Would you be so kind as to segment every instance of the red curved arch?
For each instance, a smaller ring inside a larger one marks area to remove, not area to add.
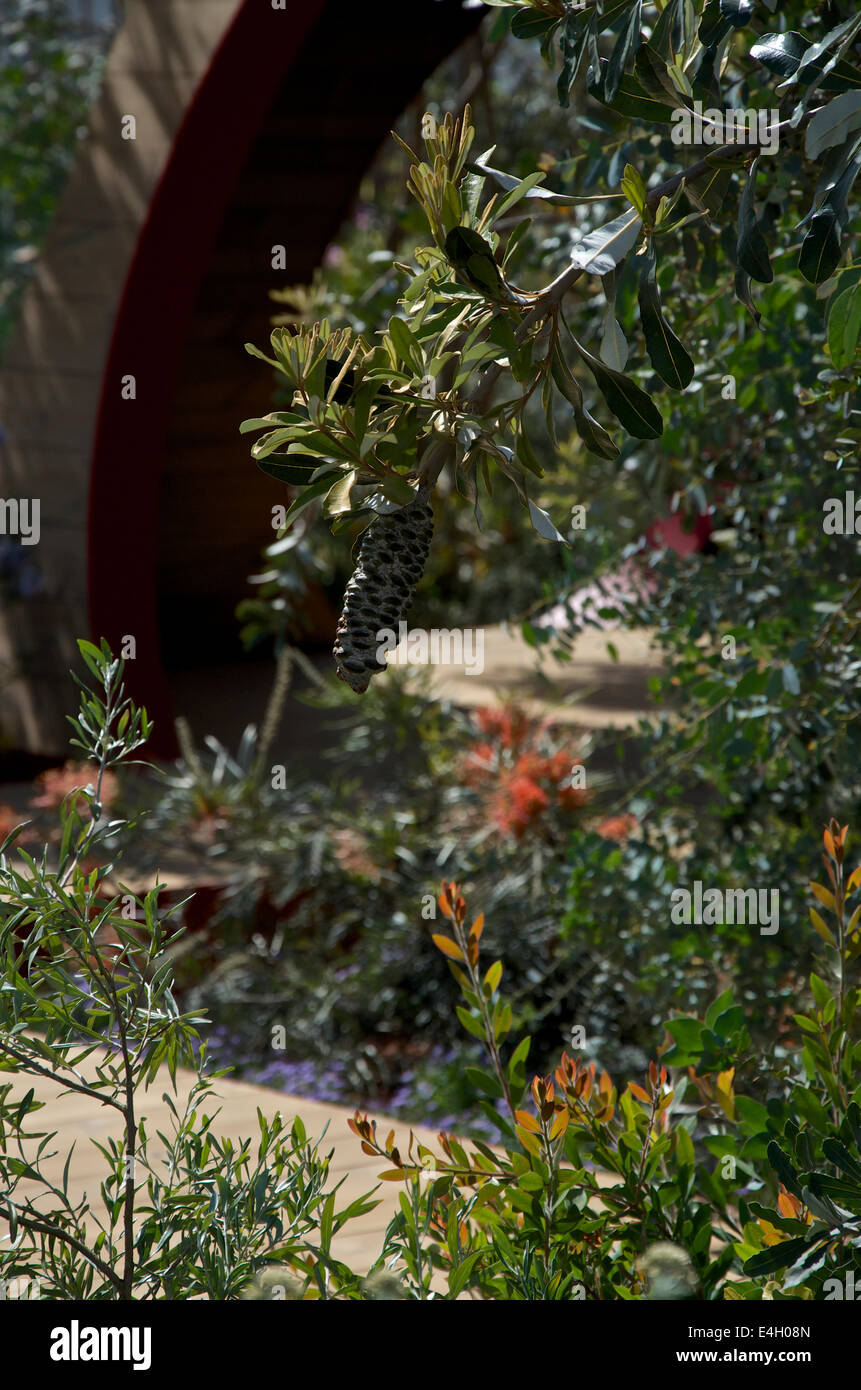
[[[195,299],[235,185],[268,114],[313,30],[337,33],[338,24],[355,28],[360,11],[367,54],[375,43],[390,53],[393,35],[403,35],[403,59],[392,70],[390,124],[432,68],[476,26],[481,11],[463,11],[458,0],[410,0],[408,31],[404,26],[404,0],[382,0],[356,7],[355,0],[305,0],[285,13],[263,0],[246,0],[222,40],[177,132],[172,153],[154,194],[126,280],[105,365],[91,465],[88,531],[88,582],[91,634],[107,637],[116,651],[125,634],[136,637],[136,660],[127,667],[129,690],[157,719],[150,751],[156,757],[176,756],[170,686],[161,658],[157,602],[156,556],[159,527],[159,481],[172,396]],[[338,73],[320,71],[337,113]],[[122,400],[121,380],[129,372],[136,377],[136,400]],[[363,168],[344,171],[352,192]],[[301,215],[301,188],[296,189],[297,209]],[[382,140],[389,126],[383,122],[377,138]],[[351,54],[353,62],[362,62],[362,52]]]

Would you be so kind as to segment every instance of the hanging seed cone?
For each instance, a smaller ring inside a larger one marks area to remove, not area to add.
[[[408,611],[423,572],[433,533],[433,513],[425,493],[420,493],[415,501],[390,514],[376,518],[364,534],[355,571],[348,583],[334,647],[337,675],[359,693],[366,691],[372,676],[386,670],[386,663],[378,660],[376,655],[381,640],[378,635],[383,628],[397,631],[399,623]]]

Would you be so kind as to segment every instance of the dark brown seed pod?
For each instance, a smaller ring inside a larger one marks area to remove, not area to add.
[[[433,512],[424,492],[413,502],[395,512],[375,518],[364,534],[355,571],[347,585],[334,648],[337,675],[360,694],[367,689],[372,676],[386,670],[386,664],[377,659],[381,630],[390,629],[397,633],[398,624],[405,616],[413,600],[415,589],[422,576],[433,533]]]

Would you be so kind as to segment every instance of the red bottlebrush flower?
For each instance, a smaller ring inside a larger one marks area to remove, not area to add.
[[[573,759],[566,750],[559,750],[549,758],[549,774],[555,782],[561,782],[570,778]]]
[[[481,732],[487,736],[496,738],[504,749],[514,752],[523,745],[535,728],[535,721],[528,716],[526,712],[513,705],[499,709],[481,707],[474,712],[474,717]]]
[[[96,786],[97,766],[92,763],[76,763],[70,760],[61,768],[51,768],[40,774],[36,780],[38,791],[29,799],[29,805],[35,809],[57,809],[72,790],[90,785]],[[101,804],[106,807],[114,800],[117,788],[117,780],[114,774],[107,772],[102,779]],[[83,815],[83,801],[79,798],[78,811]]]
[[[468,785],[473,785],[495,775],[498,767],[498,752],[490,743],[475,744],[463,762],[461,769],[461,776]]]
[[[572,811],[581,807],[586,803],[587,797],[587,793],[585,789],[568,786],[562,786],[558,792],[558,800],[561,807],[567,811]]]
[[[474,710],[473,717],[478,727],[483,734],[493,737],[499,737],[502,727],[503,711],[486,707],[480,707]]]
[[[603,838],[620,842],[627,840],[632,833],[639,829],[639,824],[635,816],[629,813],[609,818],[597,827],[597,834]]]
[[[510,794],[516,808],[523,814],[533,814],[537,811],[545,809],[549,803],[549,798],[546,792],[532,779],[522,776],[513,777],[509,786]]]
[[[502,833],[520,836],[529,828],[552,830],[552,823],[540,824],[545,812],[552,806],[558,811],[570,812],[578,809],[588,800],[586,791],[570,786],[571,770],[576,756],[572,750],[556,747],[552,723],[530,717],[515,704],[499,709],[482,707],[473,712],[475,723],[484,736],[461,761],[460,773],[463,784],[484,792],[483,800],[489,817]]]
[[[549,774],[549,760],[535,750],[528,750],[519,755],[514,765],[513,772],[514,777],[521,777],[536,781],[547,778]]]
[[[511,777],[504,789],[500,790],[493,799],[494,817],[499,828],[506,834],[522,835],[529,827],[546,809],[549,803],[548,795],[537,783],[526,777]]]

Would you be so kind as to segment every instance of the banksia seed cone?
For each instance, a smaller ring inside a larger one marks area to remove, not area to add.
[[[356,568],[348,583],[334,647],[337,675],[357,692],[365,692],[372,676],[385,670],[386,663],[377,659],[381,629],[395,631],[410,607],[416,586],[422,576],[433,533],[433,513],[425,493],[420,493],[414,501],[393,513],[375,518],[363,537]]]

